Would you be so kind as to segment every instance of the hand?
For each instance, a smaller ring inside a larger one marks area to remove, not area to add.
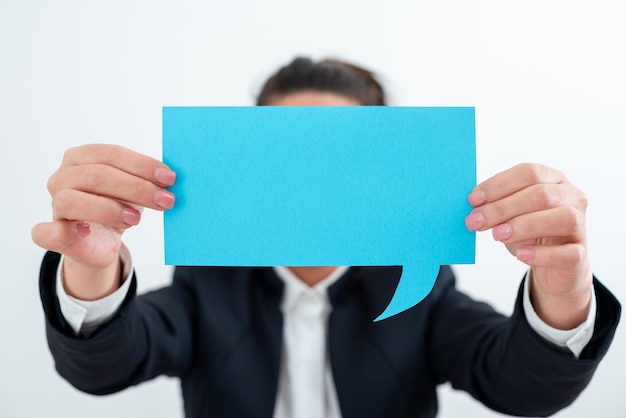
[[[491,229],[494,239],[503,242],[511,253],[531,268],[531,299],[538,314],[549,325],[561,329],[572,329],[584,321],[588,313],[591,291],[592,275],[587,252],[585,222],[587,199],[584,193],[577,188],[559,171],[542,165],[525,163],[518,165],[496,175],[476,186],[467,198],[474,208],[465,221],[469,230],[480,231]]]
[[[174,183],[175,174],[163,163],[125,148],[113,145],[88,145],[70,149],[66,152],[60,167],[48,180],[48,189],[52,197],[52,222],[40,223],[32,229],[32,238],[35,243],[46,249],[64,254],[66,258],[66,267],[70,265],[83,273],[88,272],[95,275],[100,270],[118,270],[121,236],[126,229],[138,224],[144,207],[160,210],[171,208],[174,204],[174,196],[164,188]]]

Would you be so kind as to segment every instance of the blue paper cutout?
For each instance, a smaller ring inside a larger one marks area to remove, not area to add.
[[[176,194],[176,206],[164,214],[166,264],[232,266],[403,265],[402,277],[390,304],[376,320],[384,319],[416,305],[431,291],[441,264],[474,264],[475,234],[465,229],[464,218],[472,210],[466,199],[476,180],[474,107],[164,107],[163,112],[163,161],[177,172],[177,182],[170,190]]]

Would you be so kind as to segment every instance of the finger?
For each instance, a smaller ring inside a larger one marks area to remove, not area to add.
[[[551,244],[571,243],[581,243],[585,241],[585,219],[583,214],[575,208],[569,207],[559,207],[552,209],[528,214],[517,217],[510,220],[493,228],[492,233],[495,240],[508,244],[533,241]]]
[[[173,194],[152,182],[111,166],[100,164],[91,164],[66,167],[59,171],[49,180],[48,187],[53,196],[63,189],[74,189],[93,194],[109,197],[143,207],[161,210],[172,208],[175,199]]]
[[[511,195],[520,190],[536,184],[561,184],[568,183],[567,178],[559,171],[543,165],[531,163],[524,163],[515,166],[492,177],[477,185],[468,198],[472,206],[476,207],[491,202],[496,201]]]
[[[88,224],[82,222],[62,221],[41,223],[34,226],[31,231],[31,237],[34,243],[47,250],[63,253],[65,248],[79,241],[86,236],[90,234],[90,228]]]
[[[518,259],[533,268],[542,268],[559,270],[563,271],[572,269],[572,273],[576,274],[586,268],[588,261],[586,247],[581,242],[561,245],[528,245],[518,248],[516,254]]]
[[[571,185],[555,184],[540,184],[530,186],[516,193],[493,202],[487,203],[473,210],[470,216],[473,218],[479,217],[482,222],[478,230],[485,230],[525,214],[547,210],[559,207],[570,207],[575,208],[583,213],[586,208],[586,198],[583,193]]]
[[[135,176],[140,177],[146,180],[152,181],[161,186],[170,186],[174,183],[175,175],[166,164],[158,160],[118,145],[104,144],[93,144],[72,148],[66,151],[63,160],[63,165],[75,166],[79,165],[100,164],[112,166]]]
[[[38,245],[45,249],[63,254],[71,258],[78,263],[98,269],[102,269],[111,265],[119,255],[119,237],[115,237],[114,234],[108,234],[112,240],[90,239],[91,235],[99,235],[107,229],[101,225],[91,225],[85,222],[69,221],[55,221],[35,225],[31,232],[32,240]]]
[[[139,224],[141,217],[141,213],[137,209],[122,203],[116,200],[72,189],[64,189],[54,195],[52,204],[54,220],[64,220],[77,221],[102,224],[120,229],[124,229]]]

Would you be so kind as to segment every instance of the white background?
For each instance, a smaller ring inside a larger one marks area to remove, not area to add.
[[[46,345],[37,285],[38,268],[43,251],[30,241],[30,227],[50,218],[50,199],[46,191],[46,179],[58,166],[65,148],[90,142],[114,142],[160,157],[162,105],[250,105],[262,80],[274,69],[297,55],[348,58],[381,74],[394,105],[463,105],[476,107],[479,181],[521,161],[536,161],[557,167],[589,195],[588,224],[590,253],[595,272],[620,299],[626,300],[622,261],[626,248],[623,243],[626,167],[626,33],[625,16],[619,1],[479,1],[457,0],[421,1],[310,0],[220,1],[72,1],[0,0],[0,119],[2,195],[0,257],[4,272],[0,281],[0,417],[94,417],[129,416],[181,417],[181,403],[177,380],[162,378],[115,395],[99,398],[77,392],[57,375]],[[508,313],[524,268],[486,233],[478,235],[476,265],[457,267],[462,289]],[[586,392],[557,417],[597,417],[626,417],[624,389],[626,336],[619,328],[615,341]],[[163,265],[161,213],[146,213],[141,225],[126,234],[140,278],[140,291],[169,282],[171,270]],[[441,417],[496,416],[468,397],[445,386],[441,390]]]

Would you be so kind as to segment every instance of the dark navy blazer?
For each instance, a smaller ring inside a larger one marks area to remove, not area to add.
[[[571,403],[589,382],[598,364],[610,345],[620,316],[620,304],[596,279],[595,284],[598,306],[595,334],[579,359],[541,339],[526,323],[520,294],[511,318],[498,314],[490,306],[475,301],[457,290],[451,268],[444,266],[430,295],[415,307],[383,321],[373,322],[374,318],[383,311],[397,285],[401,271],[400,267],[353,267],[328,290],[333,309],[329,321],[329,349],[332,371],[343,418],[386,417],[435,417],[437,410],[436,385],[445,382],[466,391],[489,407],[502,412],[517,415],[546,416]],[[48,252],[43,261],[40,280],[41,297],[46,315],[48,341],[58,372],[80,390],[95,394],[112,393],[163,374],[180,377],[186,417],[272,417],[276,397],[282,341],[282,315],[279,308],[284,285],[271,268],[176,267],[172,286],[136,297],[136,277],[132,279],[129,295],[114,318],[88,338],[76,337],[60,312],[54,284],[60,255]]]

